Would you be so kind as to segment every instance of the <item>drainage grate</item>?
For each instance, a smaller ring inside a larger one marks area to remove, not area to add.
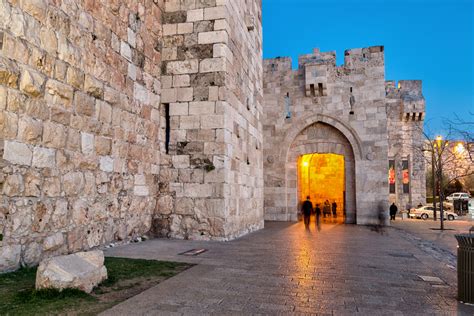
[[[185,252],[179,254],[179,255],[192,256],[196,256],[201,254],[207,251],[207,249],[202,248],[200,249],[192,249]]]

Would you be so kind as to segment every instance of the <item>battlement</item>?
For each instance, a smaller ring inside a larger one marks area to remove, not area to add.
[[[275,57],[277,58],[265,59],[264,58],[263,65],[264,72],[265,72],[287,71],[292,69],[292,61],[291,57]]]
[[[420,121],[424,119],[425,111],[425,100],[422,91],[422,80],[399,80],[397,87],[394,80],[388,80],[385,83],[386,98],[391,99],[398,99],[401,101],[400,106],[400,115],[402,120],[409,121]]]

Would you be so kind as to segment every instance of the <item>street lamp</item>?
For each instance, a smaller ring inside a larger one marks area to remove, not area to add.
[[[447,141],[443,142],[442,136],[438,135],[436,138],[437,149],[438,157],[438,177],[439,193],[440,215],[440,224],[441,222],[440,229],[443,230],[444,228],[444,219],[443,200],[444,200],[442,176],[443,175],[442,170],[442,155],[444,147],[447,143]],[[434,209],[435,214],[436,213],[436,209]]]

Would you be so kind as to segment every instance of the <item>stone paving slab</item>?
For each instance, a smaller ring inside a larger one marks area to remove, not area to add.
[[[474,308],[456,302],[456,270],[415,245],[402,230],[386,227],[383,232],[372,230],[368,227],[348,225],[325,224],[319,232],[313,226],[311,231],[305,231],[303,224],[268,222],[265,229],[231,242],[184,241],[159,239],[108,249],[105,255],[138,258],[181,261],[198,264],[186,271],[106,311],[102,315],[197,315],[204,314],[227,315],[257,314],[380,315],[425,315],[429,314],[460,315],[474,315]],[[195,257],[177,255],[193,248],[208,248],[207,252]],[[425,282],[420,276],[439,277],[443,282]]]

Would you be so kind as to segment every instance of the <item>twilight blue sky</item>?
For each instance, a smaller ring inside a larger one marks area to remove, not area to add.
[[[474,22],[473,18],[474,0],[263,0],[264,59],[280,56],[292,56],[293,66],[297,68],[297,56],[311,52],[313,47],[319,47],[323,51],[336,51],[338,64],[343,64],[344,49],[381,45],[385,46],[386,80],[419,79],[423,80],[423,91],[426,99],[427,111],[426,125],[431,133],[442,133],[443,118],[454,118],[454,112],[463,117],[474,111]]]

